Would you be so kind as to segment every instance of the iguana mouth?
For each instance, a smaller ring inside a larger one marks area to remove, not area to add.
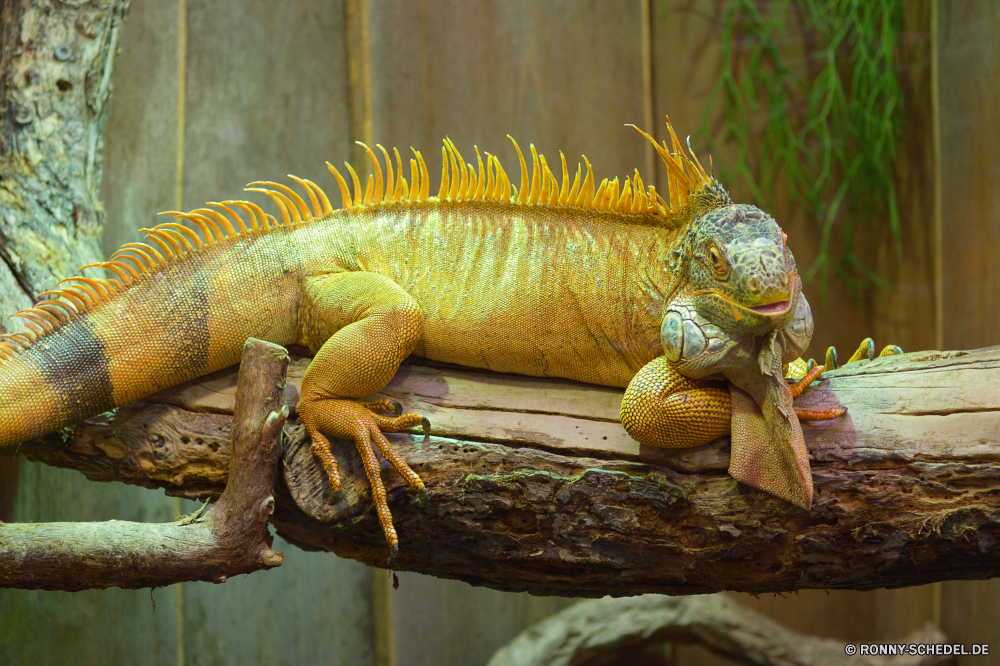
[[[783,300],[763,305],[753,306],[750,309],[761,314],[772,315],[780,314],[786,311],[790,305],[790,300]]]

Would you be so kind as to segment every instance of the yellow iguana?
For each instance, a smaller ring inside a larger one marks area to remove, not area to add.
[[[0,447],[9,446],[238,362],[247,337],[305,346],[316,354],[303,380],[299,412],[334,491],[340,488],[339,471],[327,437],[353,439],[364,461],[378,514],[394,559],[399,549],[375,452],[379,451],[423,499],[425,486],[382,434],[430,424],[418,414],[401,414],[391,401],[355,402],[384,388],[408,354],[500,372],[556,377],[627,388],[621,411],[623,426],[641,443],[664,447],[697,446],[732,431],[732,477],[809,509],[813,489],[807,455],[791,398],[823,371],[820,365],[790,389],[781,370],[808,345],[814,325],[785,236],[772,218],[753,206],[735,204],[670,130],[670,144],[652,142],[669,171],[669,191],[663,196],[639,177],[595,183],[589,161],[571,180],[563,157],[560,179],[531,147],[531,177],[519,147],[521,188],[514,188],[496,156],[476,152],[476,166],[466,163],[452,142],[445,140],[441,188],[431,197],[429,172],[419,151],[410,161],[408,182],[397,150],[394,162],[380,145],[386,171],[366,145],[374,170],[364,190],[348,164],[354,192],[330,163],[344,201],[338,211],[314,182],[292,177],[302,193],[274,182],[252,183],[278,206],[280,221],[251,202],[228,201],[174,216],[200,230],[173,221],[147,230],[149,243],[128,243],[100,266],[115,276],[108,279],[77,276],[62,281],[33,307],[19,312],[30,332],[7,333],[0,344]],[[811,420],[837,418],[839,409],[801,415]]]

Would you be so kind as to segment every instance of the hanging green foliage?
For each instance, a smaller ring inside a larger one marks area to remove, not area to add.
[[[900,29],[903,0],[728,0],[717,5],[722,28],[722,69],[706,104],[701,135],[717,151],[716,137],[708,129],[708,114],[721,103],[726,118],[723,140],[735,143],[739,159],[721,174],[729,182],[742,184],[757,201],[770,206],[778,177],[786,179],[792,191],[821,229],[819,256],[805,274],[807,280],[817,280],[825,303],[832,274],[840,277],[853,299],[867,287],[887,284],[851,249],[858,224],[888,221],[898,254],[902,254],[899,217],[892,168],[902,131],[902,93],[893,62]],[[762,127],[762,135],[751,137],[751,128]],[[804,54],[805,64],[793,62]]]

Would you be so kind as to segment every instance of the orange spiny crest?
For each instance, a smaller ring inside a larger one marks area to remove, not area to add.
[[[55,288],[40,293],[35,305],[8,316],[21,319],[26,330],[0,335],[0,361],[10,358],[83,315],[112,300],[150,275],[163,271],[182,260],[220,243],[271,231],[273,227],[292,228],[334,211],[325,194],[314,182],[290,176],[304,189],[310,204],[292,189],[278,183],[267,182],[253,183],[268,186],[255,189],[270,196],[282,211],[282,225],[253,202],[232,200],[208,203],[213,208],[199,208],[186,213],[171,210],[164,213],[197,226],[201,234],[178,222],[168,222],[142,231],[146,232],[148,243],[126,243],[105,261],[88,264],[79,269],[104,268],[116,277],[108,279],[95,278],[78,275],[59,280]],[[239,211],[246,214],[250,221],[249,227]]]
[[[680,209],[691,195],[712,183],[712,178],[703,168],[700,162],[688,143],[687,152],[684,151],[668,117],[667,123],[672,149],[664,142],[660,144],[651,136],[634,125],[630,125],[649,141],[667,168],[668,174],[669,198],[665,203],[666,212],[675,213]]]
[[[667,168],[667,199],[652,185],[646,186],[637,171],[619,185],[619,179],[605,179],[596,187],[592,165],[584,155],[571,181],[565,156],[560,151],[559,178],[533,144],[529,144],[531,156],[531,176],[519,144],[509,135],[518,157],[521,181],[515,188],[497,156],[474,147],[475,165],[465,162],[455,143],[446,138],[442,150],[442,182],[436,199],[430,197],[430,173],[421,152],[411,148],[409,184],[403,176],[403,164],[397,149],[393,148],[395,168],[385,147],[375,144],[385,163],[384,171],[376,153],[361,142],[374,168],[363,193],[357,172],[345,161],[351,184],[330,162],[326,163],[339,186],[343,210],[398,204],[408,205],[448,201],[490,201],[541,206],[565,206],[635,215],[654,215],[663,219],[676,215],[691,196],[714,182],[688,144],[686,152],[667,118],[670,143],[657,143],[650,135],[635,127],[652,145]],[[55,330],[116,297],[150,275],[161,272],[192,255],[233,240],[279,230],[291,230],[337,212],[321,187],[312,181],[288,175],[304,191],[304,197],[287,185],[271,181],[254,181],[245,189],[266,195],[278,207],[280,221],[253,202],[238,200],[214,202],[188,212],[166,211],[176,219],[144,230],[148,243],[127,243],[107,260],[80,268],[101,267],[116,276],[108,279],[74,276],[60,281],[54,289],[40,293],[38,303],[11,316],[23,319],[27,330],[0,335],[0,359],[9,358]],[[202,233],[180,223],[185,219]]]

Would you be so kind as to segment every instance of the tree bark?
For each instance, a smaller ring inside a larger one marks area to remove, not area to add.
[[[816,490],[813,508],[807,512],[728,477],[728,440],[688,450],[648,449],[631,440],[618,423],[619,389],[407,362],[380,396],[394,398],[431,419],[432,436],[389,435],[392,443],[426,483],[431,499],[423,509],[395,473],[383,463],[383,475],[401,544],[398,568],[509,590],[572,596],[630,595],[649,592],[687,594],[734,590],[759,593],[811,588],[868,589],[905,586],[956,578],[990,578],[1000,572],[1000,469],[997,464],[1000,424],[1000,346],[971,352],[926,352],[862,362],[829,373],[796,403],[816,410],[843,403],[850,413],[838,422],[804,426]],[[91,420],[67,435],[55,434],[21,447],[30,458],[81,470],[91,479],[133,482],[184,497],[215,497],[225,485],[235,370],[227,370]],[[281,535],[305,548],[328,550],[381,567],[388,555],[359,457],[348,441],[337,446],[344,487],[330,505],[328,485],[298,425],[290,422],[274,522]],[[285,401],[293,411],[307,358],[291,363]]]
[[[102,259],[103,208],[98,197],[102,175],[104,130],[113,68],[122,24],[131,0],[93,0],[85,3],[50,0],[4,0],[0,5],[0,313],[11,314],[34,304],[37,293],[52,288],[58,279],[74,274],[80,266]],[[6,452],[0,452],[0,520],[10,513],[19,470]],[[20,319],[0,319],[0,334],[26,330]]]
[[[488,666],[580,666],[590,663],[612,663],[600,660],[640,646],[669,642],[701,645],[715,653],[751,666],[928,666],[955,662],[952,656],[919,654],[917,646],[946,643],[946,637],[940,629],[929,624],[894,643],[897,648],[914,646],[914,654],[897,652],[892,656],[874,656],[862,653],[848,654],[846,641],[805,635],[794,631],[722,595],[679,597],[646,595],[632,598],[589,600],[575,604],[529,627],[493,655]]]
[[[216,503],[204,515],[201,511],[168,524],[148,524],[132,522],[12,524],[0,524],[0,587],[73,591],[114,586],[130,589],[161,586],[184,581],[202,580],[220,583],[232,576],[281,565],[282,555],[270,549],[273,540],[266,526],[274,508],[273,488],[278,464],[281,434],[289,410],[281,404],[288,361],[287,351],[276,345],[253,339],[246,342],[236,388],[232,433],[232,457],[228,482]]]
[[[17,281],[24,304],[41,290],[51,288],[59,278],[74,274],[80,265],[102,260],[103,209],[99,197],[103,160],[103,137],[114,62],[122,23],[130,5],[129,0],[96,0],[82,4],[49,0],[5,0],[3,7],[0,52],[0,253],[4,266],[1,272]],[[14,303],[0,302],[4,312],[17,311]]]

